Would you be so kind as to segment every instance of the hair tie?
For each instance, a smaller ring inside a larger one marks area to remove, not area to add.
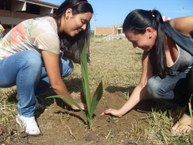
[[[155,17],[155,15],[153,11],[151,11],[151,14],[154,19]]]
[[[155,14],[154,14],[153,10],[151,10],[149,11],[152,17],[155,18]]]

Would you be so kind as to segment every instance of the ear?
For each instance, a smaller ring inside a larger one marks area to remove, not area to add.
[[[72,9],[70,8],[68,8],[65,13],[65,17],[67,20],[72,17]]]
[[[146,34],[149,38],[150,40],[153,36],[154,38],[154,36],[156,33],[155,34],[156,30],[155,29],[151,27],[147,27],[145,32]]]
[[[146,30],[146,32],[151,33],[155,31],[152,27],[147,27]]]

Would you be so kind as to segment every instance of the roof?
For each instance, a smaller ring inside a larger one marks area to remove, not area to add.
[[[38,5],[46,7],[53,7],[57,9],[59,6],[59,5],[54,4],[46,2],[39,0],[19,0],[17,1],[25,2]]]

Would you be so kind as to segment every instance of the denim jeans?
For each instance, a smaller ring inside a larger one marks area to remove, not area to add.
[[[17,106],[18,112],[21,115],[28,117],[34,116],[35,109],[36,97],[35,95],[37,90],[41,84],[42,81],[47,82],[45,83],[49,84],[49,82],[47,74],[45,70],[41,56],[38,52],[32,50],[28,50],[26,51],[22,51],[12,55],[4,59],[0,60],[0,87],[10,87],[14,85],[16,85],[17,91],[18,102]],[[60,64],[61,70],[61,77],[63,77],[71,73],[73,69],[71,62],[67,58],[63,57]]]
[[[164,78],[162,79],[158,76],[154,76],[149,79],[147,83],[147,91],[149,95],[148,97],[152,98],[161,99],[165,99],[170,100],[174,99],[180,106],[184,106],[188,103],[191,93],[193,93],[193,69],[192,69],[188,72],[190,73],[180,72],[174,72],[174,74],[172,75],[168,75]]]

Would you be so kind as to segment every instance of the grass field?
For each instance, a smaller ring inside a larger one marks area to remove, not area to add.
[[[178,136],[171,136],[170,130],[173,120],[169,114],[170,110],[170,103],[163,101],[164,102],[157,101],[153,102],[152,109],[151,107],[152,101],[148,102],[145,102],[145,107],[150,108],[150,111],[142,110],[138,109],[144,113],[141,117],[140,115],[134,116],[137,111],[129,113],[121,119],[113,118],[107,118],[110,119],[104,123],[108,125],[103,126],[103,131],[97,129],[97,127],[92,130],[95,134],[101,135],[105,133],[104,137],[100,137],[101,140],[93,142],[96,138],[92,138],[92,142],[89,140],[84,141],[77,137],[76,131],[73,132],[69,122],[68,123],[68,130],[71,135],[75,134],[75,140],[76,144],[97,144],[101,145],[105,144],[136,145],[189,145],[193,144],[193,134]],[[89,75],[91,90],[92,92],[102,79],[104,86],[104,96],[100,103],[100,111],[106,109],[101,107],[113,105],[110,99],[106,101],[107,95],[118,100],[120,96],[123,101],[116,101],[116,107],[121,107],[128,98],[128,96],[139,81],[141,73],[141,60],[142,50],[135,48],[126,40],[120,40],[104,41],[101,39],[91,39],[91,50],[89,69]],[[21,141],[26,139],[16,136],[17,129],[10,126],[15,123],[16,107],[15,95],[16,93],[16,87],[5,89],[0,89],[0,144],[7,143],[12,144],[16,139],[14,138],[20,138],[14,143],[19,144]],[[81,81],[80,66],[75,64],[73,73],[65,79],[67,86],[72,93],[77,93],[81,88]],[[116,129],[119,131],[114,131],[115,127],[112,123],[111,128],[105,130],[104,126],[111,126],[106,122],[116,121]],[[42,137],[38,137],[35,144],[42,144]],[[39,118],[40,123],[45,118],[42,117],[45,112],[45,110]],[[134,117],[136,121],[129,122],[129,118]],[[53,137],[47,137],[47,144],[49,144],[49,138]],[[60,136],[57,131],[54,136]],[[96,118],[95,124],[99,125]],[[25,144],[27,142],[24,141],[21,143]],[[68,140],[67,136],[65,136],[66,140]],[[36,140],[31,138],[28,140]],[[124,123],[123,129],[121,128]],[[49,111],[50,106],[48,106]],[[87,130],[87,132],[92,132]],[[57,143],[52,141],[52,143]],[[121,131],[119,128],[120,125]],[[52,119],[48,120],[48,122]]]

